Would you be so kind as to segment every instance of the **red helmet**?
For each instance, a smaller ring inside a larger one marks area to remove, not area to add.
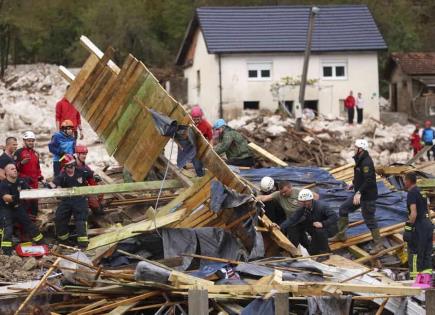
[[[61,162],[62,167],[66,167],[64,166],[75,164],[76,162],[75,158],[70,154],[64,154],[59,161]]]
[[[199,118],[203,116],[203,113],[201,108],[197,105],[198,106],[194,106],[191,111],[191,116],[194,118]]]
[[[75,148],[75,153],[79,154],[81,153],[83,154],[88,153],[88,150],[87,146],[83,145],[77,145]]]

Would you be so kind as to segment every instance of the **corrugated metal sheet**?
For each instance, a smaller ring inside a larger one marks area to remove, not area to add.
[[[306,43],[310,6],[277,6],[273,7],[205,7],[197,9],[197,17],[210,53],[264,52],[299,52],[304,51]],[[345,5],[341,6],[320,6],[320,12],[316,19],[313,39],[312,50],[318,52],[325,51],[380,50],[387,48],[383,38],[377,27],[369,9],[364,5]]]

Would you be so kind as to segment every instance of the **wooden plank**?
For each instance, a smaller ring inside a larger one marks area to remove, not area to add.
[[[135,301],[137,302],[128,303],[130,304],[122,305],[117,307],[107,314],[108,315],[122,315],[124,314],[130,310],[141,301]]]
[[[256,153],[265,158],[278,165],[279,166],[283,167],[287,167],[289,165],[288,164],[269,152],[264,149],[256,144],[252,142],[248,144],[251,149]]]
[[[214,282],[197,277],[181,272],[174,270],[172,270],[170,275],[168,279],[168,281],[172,282],[176,287],[180,284],[188,284],[203,287],[213,286]]]
[[[89,52],[93,54],[99,59],[101,59],[104,55],[102,51],[87,37],[83,35],[80,38],[80,42]],[[120,70],[120,69],[113,61],[109,60],[107,63],[108,67],[116,74],[119,74]]]
[[[185,210],[180,210],[173,213],[167,214],[166,216],[160,217],[155,218],[155,220],[146,220],[135,223],[122,227],[116,229],[118,230],[107,233],[91,238],[87,249],[90,250],[102,246],[110,244],[115,243],[133,236],[138,235],[137,231],[150,231],[170,224],[179,220],[184,216]]]
[[[70,313],[68,314],[71,315],[80,315],[82,311],[83,312],[94,309],[103,305],[107,303],[108,302],[106,299],[102,299],[98,301],[97,301],[86,306]]]
[[[206,287],[209,293],[227,293],[239,295],[242,294],[251,295],[256,294],[261,295],[269,293],[272,289],[279,293],[296,293],[307,296],[323,296],[324,294],[323,289],[328,286],[332,286],[343,292],[358,293],[387,294],[406,296],[413,296],[418,295],[423,291],[419,288],[400,285],[387,284],[389,285],[381,284],[372,285],[364,284],[329,282],[311,282],[289,281],[283,281],[279,284],[265,285],[215,285]],[[190,285],[183,286],[182,284],[181,289],[189,289],[193,287]]]
[[[296,248],[278,228],[272,228],[272,221],[265,215],[261,216],[263,217],[259,217],[259,221],[267,228],[271,231],[270,233],[272,238],[276,243],[278,246],[282,248],[288,252],[293,256],[300,256],[299,250]]]
[[[287,293],[277,293],[274,295],[275,309],[275,315],[288,315],[289,313],[289,294]]]
[[[63,66],[59,66],[58,71],[63,78],[69,83],[70,83],[75,80],[75,78],[74,74],[70,72],[67,68]]]
[[[351,245],[353,246],[349,246],[348,250],[355,256],[358,258],[365,257],[371,256],[370,255],[370,254],[356,245]]]
[[[209,313],[208,300],[208,294],[207,290],[201,289],[189,289],[188,296],[188,314],[191,315],[208,315]]]
[[[435,289],[432,288],[425,291],[425,298],[426,314],[435,314]]]
[[[137,296],[113,303],[93,310],[87,311],[81,314],[82,315],[92,315],[96,314],[113,309],[117,307],[122,305],[126,305],[134,302],[139,301],[145,300],[151,297],[153,297],[161,294],[162,293],[158,291],[154,291],[152,292],[148,292]]]
[[[421,150],[412,158],[406,163],[406,165],[410,165],[414,163],[420,159],[422,157],[431,149],[432,149],[432,146],[424,146],[422,150]]]
[[[166,180],[162,186],[162,181],[156,181],[138,182],[130,183],[112,184],[91,186],[87,186],[67,188],[45,189],[40,189],[22,190],[20,194],[20,199],[37,199],[44,198],[63,197],[82,196],[103,194],[116,193],[121,193],[139,191],[158,190],[162,187],[164,189],[175,189],[183,187],[178,180]]]
[[[403,247],[404,245],[404,243],[398,245],[385,249],[374,255],[371,255],[357,259],[356,262],[361,263],[363,263],[370,260],[373,260],[382,256],[393,251],[395,251]]]

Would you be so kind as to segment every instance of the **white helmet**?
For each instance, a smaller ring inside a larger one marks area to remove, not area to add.
[[[298,201],[309,201],[314,199],[314,196],[311,190],[307,189],[303,189],[299,192],[298,197]]]
[[[36,138],[35,134],[31,131],[26,131],[25,133],[24,131],[23,138],[24,140],[31,139],[36,139]]]
[[[357,139],[355,142],[355,146],[358,148],[360,148],[366,151],[367,151],[369,146],[367,141],[364,139]]]
[[[260,186],[261,191],[266,192],[267,192],[271,191],[274,187],[274,182],[273,178],[266,176],[261,179]]]

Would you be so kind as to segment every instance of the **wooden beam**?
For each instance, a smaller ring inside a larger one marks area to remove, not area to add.
[[[198,289],[192,288],[193,289],[189,289],[188,296],[188,314],[191,315],[208,315],[209,313],[208,300],[208,294],[207,290],[202,289]]]
[[[425,291],[425,298],[426,314],[435,314],[435,289],[430,289]]]
[[[293,256],[300,256],[300,253],[297,247],[295,247],[287,237],[283,234],[281,230],[272,226],[272,221],[265,215],[261,216],[263,217],[258,217],[259,221],[270,231],[270,234],[272,238],[278,246],[282,248],[288,252]]]
[[[128,183],[114,184],[90,186],[75,187],[69,188],[43,189],[22,190],[20,193],[20,199],[38,199],[43,198],[66,197],[81,196],[116,193],[122,193],[138,191],[158,190],[162,187],[165,189],[175,189],[183,187],[182,186],[179,180],[167,180],[163,183],[163,187],[161,181],[152,181]]]
[[[63,66],[59,66],[58,71],[61,76],[69,83],[73,82],[75,78],[74,74],[70,72],[67,68]]]
[[[289,294],[287,293],[277,293],[274,295],[275,309],[275,315],[288,315],[289,313]]]
[[[355,261],[359,263],[363,263],[370,260],[373,260],[382,256],[390,252],[397,250],[401,248],[406,244],[403,243],[398,245],[385,249],[374,255],[370,255],[365,257],[360,258],[356,260]]]
[[[424,146],[422,150],[421,150],[412,158],[406,163],[406,165],[410,165],[414,163],[420,159],[420,158],[424,156],[424,154],[432,148],[432,146]]]
[[[95,55],[100,59],[102,59],[104,55],[104,53],[87,37],[83,35],[80,38],[80,40],[81,44],[91,53]],[[111,60],[109,60],[107,64],[109,67],[115,74],[119,74],[120,70],[120,68]]]
[[[269,152],[256,144],[252,142],[248,144],[251,149],[256,153],[265,158],[278,165],[279,166],[283,167],[287,167],[289,165],[288,164]]]
[[[370,254],[356,245],[351,245],[353,246],[349,246],[348,250],[355,256],[358,258],[365,257],[371,256],[370,255]]]
[[[127,225],[128,226],[121,227],[111,232],[99,235],[93,238],[91,238],[87,249],[90,250],[102,246],[118,242],[125,239],[141,234],[136,231],[151,231],[158,228],[168,225],[181,219],[184,215],[186,210],[178,210],[178,211],[168,214],[165,216],[139,222]]]

